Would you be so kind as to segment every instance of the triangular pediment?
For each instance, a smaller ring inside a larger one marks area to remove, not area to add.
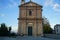
[[[38,4],[31,1],[20,5],[21,6],[38,6],[42,7],[42,6]]]

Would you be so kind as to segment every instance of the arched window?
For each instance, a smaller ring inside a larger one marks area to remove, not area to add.
[[[30,12],[29,10],[29,16],[33,15],[32,14],[31,10]]]

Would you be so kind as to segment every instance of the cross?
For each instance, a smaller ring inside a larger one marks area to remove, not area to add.
[[[21,0],[23,1],[25,0]]]
[[[32,0],[30,0],[30,1],[31,1]]]

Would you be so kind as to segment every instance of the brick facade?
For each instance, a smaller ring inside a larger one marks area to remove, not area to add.
[[[39,5],[33,2],[28,2],[19,6],[19,12],[18,25],[18,33],[21,34],[21,33],[25,35],[26,36],[28,36],[28,27],[31,26],[32,28],[32,36],[38,36],[36,35],[41,36],[43,35],[43,33],[42,20],[42,6]],[[31,13],[33,14],[29,15],[29,11],[33,12]]]

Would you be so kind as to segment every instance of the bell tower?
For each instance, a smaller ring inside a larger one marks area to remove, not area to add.
[[[25,0],[21,0],[21,4],[24,4],[25,2]]]

